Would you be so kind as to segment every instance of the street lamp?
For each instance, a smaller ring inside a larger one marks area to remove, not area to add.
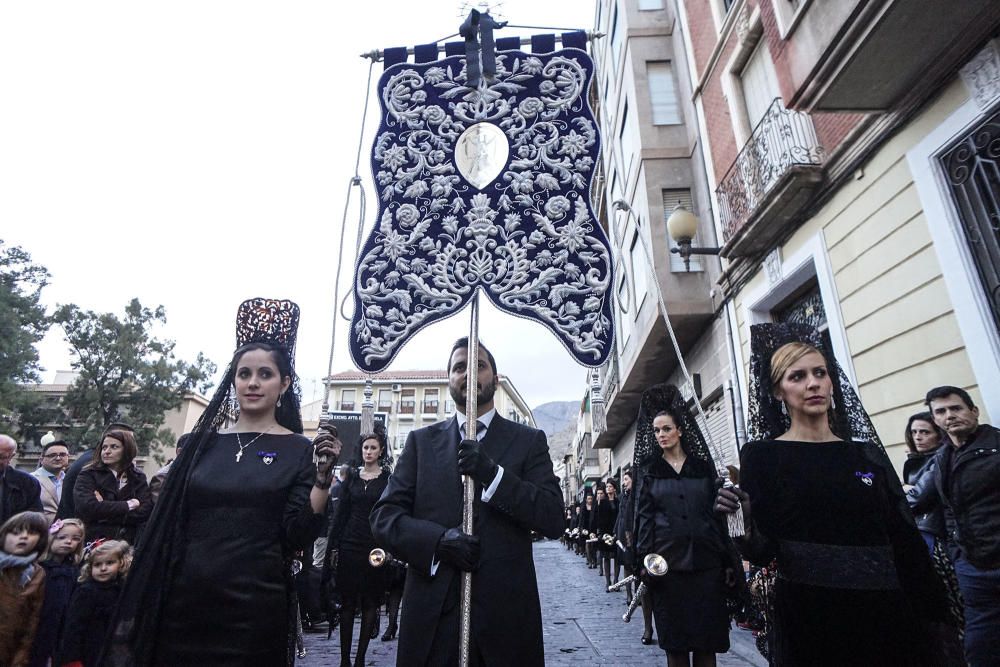
[[[690,256],[694,254],[699,255],[719,255],[720,247],[702,247],[698,248],[692,247],[692,240],[697,232],[699,221],[695,215],[678,203],[667,220],[668,233],[678,247],[671,248],[670,252],[681,256],[685,263],[685,270],[690,272]]]

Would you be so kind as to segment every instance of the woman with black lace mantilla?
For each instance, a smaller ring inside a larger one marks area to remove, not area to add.
[[[815,330],[800,325],[770,324],[752,326],[751,337],[750,441],[741,452],[740,489],[720,489],[715,508],[724,513],[736,512],[741,501],[747,533],[736,542],[747,559],[761,566],[777,561],[778,576],[772,592],[768,649],[772,666],[909,666],[942,664],[936,647],[928,640],[927,624],[945,620],[945,596],[904,499],[901,486],[870,421],[854,391]]]
[[[729,650],[729,623],[726,598],[742,580],[742,572],[724,521],[713,510],[717,473],[703,436],[677,388],[671,385],[659,385],[644,392],[637,426],[636,463],[640,470],[635,512],[637,566],[650,591],[659,646],[666,652],[668,667],[714,667],[717,654]],[[643,569],[644,556],[654,553],[664,558],[668,566],[667,574],[657,577],[648,576]]]
[[[314,444],[303,436],[293,359],[299,309],[293,302],[255,299],[240,305],[237,323],[237,348],[222,382],[171,469],[142,540],[113,621],[113,635],[102,664],[115,666],[292,664],[297,611],[290,565],[294,552],[308,548],[321,529],[334,465],[340,452],[340,441],[322,429]]]

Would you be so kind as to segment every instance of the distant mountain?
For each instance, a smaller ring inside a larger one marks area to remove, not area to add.
[[[532,413],[538,428],[544,431],[549,438],[567,429],[571,425],[575,427],[580,408],[580,401],[558,401],[545,403],[533,409]]]
[[[542,404],[532,410],[536,425],[546,433],[550,455],[557,475],[562,475],[563,458],[566,453],[576,434],[577,422],[580,406],[580,401],[559,401]]]

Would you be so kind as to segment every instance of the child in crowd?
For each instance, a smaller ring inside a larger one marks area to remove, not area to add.
[[[64,625],[58,664],[67,667],[96,667],[125,576],[131,561],[131,547],[127,542],[116,540],[97,540],[88,547],[79,579],[80,584],[73,593]]]
[[[44,595],[45,571],[36,562],[47,546],[48,536],[48,523],[41,512],[21,512],[8,519],[0,528],[0,539],[2,546],[0,553],[0,665],[19,667],[27,666]]]
[[[30,667],[47,667],[54,662],[65,617],[75,587],[83,554],[85,533],[83,522],[78,519],[55,520],[49,530],[49,544],[40,563],[46,574],[45,594],[30,661]]]

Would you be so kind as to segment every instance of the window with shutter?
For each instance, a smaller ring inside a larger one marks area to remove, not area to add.
[[[676,206],[682,206],[694,214],[698,215],[689,189],[662,189],[662,195],[664,218],[664,225]],[[671,253],[670,258],[670,272],[686,272],[684,261],[679,254]],[[701,258],[697,255],[691,255],[690,260],[690,271],[704,271]],[[670,237],[668,232],[667,236],[670,249],[678,246]],[[693,240],[693,245],[698,247],[697,234]]]
[[[753,130],[764,116],[769,108],[776,98],[780,97],[780,90],[770,55],[762,38],[751,55],[741,75],[741,79],[749,127]]]
[[[666,125],[679,124],[683,122],[672,65],[670,61],[651,61],[646,63],[649,95],[652,112],[652,120],[654,125]]]

